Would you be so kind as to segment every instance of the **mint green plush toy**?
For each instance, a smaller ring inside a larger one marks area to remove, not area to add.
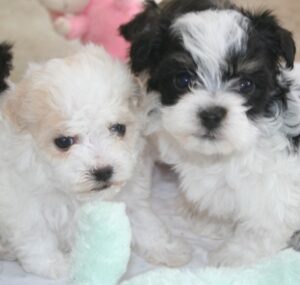
[[[125,213],[125,208],[123,204],[105,203],[98,203],[85,207],[81,214],[80,231],[74,256],[73,276],[70,284],[75,285],[117,285],[121,277],[126,271],[130,253],[130,227],[128,219]],[[265,260],[253,267],[232,269],[226,268],[203,268],[198,270],[162,269],[156,270],[137,276],[130,280],[124,281],[119,285],[300,285],[300,253],[288,249],[269,259]]]
[[[129,221],[126,215],[125,205],[121,203],[97,202],[85,206],[79,214],[80,218],[78,236],[76,242],[76,249],[73,255],[74,264],[72,270],[72,276],[69,284],[76,285],[115,285],[126,271],[127,265],[130,255],[131,231]]]
[[[257,265],[251,268],[238,268],[234,269],[226,268],[205,268],[193,271],[170,269],[165,269],[157,270],[144,274],[122,283],[122,285],[300,285],[300,254],[292,250],[286,250],[272,258],[264,261]]]

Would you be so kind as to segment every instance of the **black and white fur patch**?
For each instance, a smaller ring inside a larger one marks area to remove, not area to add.
[[[193,214],[193,230],[198,224],[199,234],[212,237],[222,237],[225,241],[220,248],[208,256],[209,264],[216,266],[238,266],[252,264],[261,258],[271,256],[287,246],[288,241],[295,231],[299,230],[300,220],[300,161],[299,157],[300,113],[300,69],[293,70],[296,49],[292,34],[283,28],[271,11],[248,11],[232,5],[229,1],[207,0],[168,0],[159,5],[149,0],[144,12],[120,29],[124,37],[132,43],[130,53],[132,70],[143,79],[147,79],[148,96],[158,96],[160,100],[159,108],[161,112],[160,124],[153,137],[160,154],[160,159],[172,165],[179,175],[180,188],[185,200],[185,208]],[[295,235],[293,246],[297,247],[299,235]]]
[[[144,11],[131,22],[121,28],[121,32],[126,39],[132,43],[130,54],[132,70],[137,74],[147,73],[149,78],[147,85],[149,91],[159,92],[162,105],[166,107],[174,106],[185,100],[187,94],[204,93],[211,102],[213,97],[217,98],[219,93],[231,93],[227,96],[239,96],[241,105],[246,107],[245,111],[249,119],[255,120],[259,117],[269,117],[274,115],[274,109],[286,107],[286,94],[289,90],[289,85],[279,80],[278,75],[284,67],[281,63],[285,62],[285,68],[292,68],[295,56],[295,45],[291,33],[280,26],[275,16],[269,11],[250,12],[239,8],[227,1],[197,0],[182,1],[178,0],[165,1],[159,6],[152,1],[148,1]],[[199,103],[199,110],[212,107],[224,104],[216,102]],[[254,85],[253,90],[245,90],[240,87],[250,83]],[[187,86],[181,86],[184,80],[189,80]]]

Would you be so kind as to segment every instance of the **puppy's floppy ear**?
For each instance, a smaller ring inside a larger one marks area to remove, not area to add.
[[[158,5],[152,0],[145,1],[146,2],[144,11],[139,14],[130,22],[120,27],[120,33],[127,41],[131,42],[130,56],[131,60],[131,66],[134,73],[138,73],[150,67],[152,63],[156,61],[158,54],[158,50],[160,45],[161,37],[161,31],[159,15],[160,13],[160,9]]]
[[[12,58],[13,58],[11,50],[12,46],[9,44],[4,42],[0,44],[0,92],[1,92],[7,89],[8,86],[5,80],[6,79],[7,79],[10,74],[10,72],[12,68]]]
[[[10,93],[6,98],[3,105],[3,114],[7,117],[8,117],[11,122],[15,127],[15,128],[19,130],[23,130],[24,126],[24,121],[21,116],[21,112],[23,105],[23,93],[20,88],[16,87],[15,90],[10,91]]]
[[[23,78],[13,89],[9,90],[9,93],[4,100],[3,105],[3,112],[9,119],[15,127],[19,130],[23,130],[28,122],[27,114],[31,115],[32,111],[31,109],[37,108],[40,106],[33,106],[32,102],[27,95],[33,93],[29,89],[28,81],[30,77],[32,77],[34,73],[38,73],[40,71],[41,65],[34,63],[30,63],[27,69]]]
[[[253,14],[248,14],[248,16],[252,22],[255,30],[258,32],[269,51],[273,56],[278,63],[280,59],[284,59],[287,68],[293,68],[294,64],[295,57],[296,51],[296,46],[291,32],[281,27],[276,17],[272,13],[271,11],[267,10]]]
[[[121,35],[129,42],[133,42],[138,36],[150,31],[151,31],[152,27],[152,25],[151,27],[152,22],[156,20],[159,9],[158,5],[152,0],[146,0],[145,2],[144,9],[143,11],[135,16],[135,18],[128,23],[123,25],[121,25],[120,30]]]

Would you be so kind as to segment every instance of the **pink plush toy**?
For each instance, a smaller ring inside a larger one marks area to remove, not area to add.
[[[141,0],[39,0],[50,12],[54,26],[57,32],[63,35],[68,39],[74,39],[79,38],[84,43],[92,42],[101,45],[112,55],[118,58],[125,60],[127,56],[129,45],[119,34],[119,26],[131,20],[142,8],[142,4]]]

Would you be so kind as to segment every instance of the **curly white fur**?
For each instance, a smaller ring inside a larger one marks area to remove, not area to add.
[[[136,85],[126,66],[110,58],[102,49],[92,46],[88,46],[78,53],[64,59],[54,59],[42,65],[31,65],[26,75],[16,89],[4,94],[1,103],[0,138],[1,151],[0,158],[0,226],[1,239],[0,254],[2,259],[17,259],[25,270],[45,277],[56,278],[66,276],[69,268],[69,257],[76,227],[77,210],[83,202],[96,199],[111,199],[122,189],[126,192],[126,184],[133,175],[137,159],[143,148],[141,133],[144,123],[144,116],[139,106],[140,96]],[[91,175],[91,171],[108,165],[113,168],[113,176],[110,182],[111,187],[97,192],[99,182]],[[54,143],[55,138],[62,136],[76,137],[76,143],[66,151],[60,150]],[[110,126],[117,123],[126,124],[126,135],[122,138],[111,132]]]

